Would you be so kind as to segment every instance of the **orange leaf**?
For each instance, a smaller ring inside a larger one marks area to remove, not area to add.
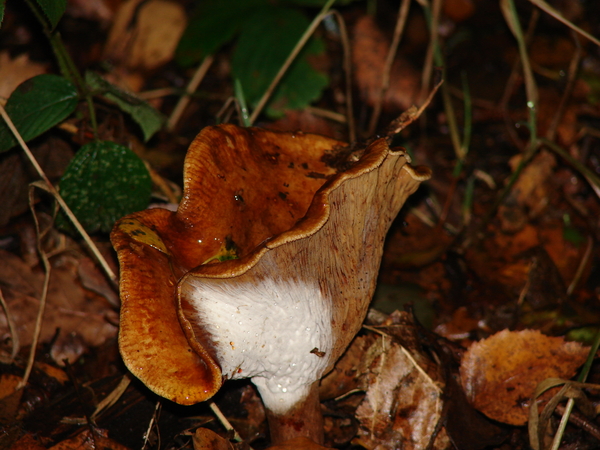
[[[504,330],[497,334],[473,344],[463,357],[460,369],[462,385],[470,402],[480,411],[492,419],[514,425],[523,425],[528,421],[529,403],[537,385],[546,378],[554,377],[570,379],[587,356],[589,349],[576,342],[566,342],[563,338],[546,336],[535,330],[512,331]]]

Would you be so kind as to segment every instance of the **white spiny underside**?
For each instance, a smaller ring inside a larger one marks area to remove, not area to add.
[[[197,313],[200,321],[213,338],[223,373],[229,379],[250,378],[257,387],[267,408],[278,414],[284,413],[295,404],[306,397],[309,386],[323,375],[332,349],[331,308],[329,299],[324,298],[318,286],[299,281],[267,279],[257,284],[251,283],[220,282],[196,280],[192,278],[185,290]],[[310,351],[326,352],[324,357]]]

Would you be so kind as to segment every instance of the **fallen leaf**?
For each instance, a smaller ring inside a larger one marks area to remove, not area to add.
[[[366,383],[366,396],[355,412],[360,424],[359,434],[353,442],[369,449],[395,449],[401,446],[403,450],[415,450],[427,448],[442,416],[443,404],[443,383],[439,369],[420,348],[416,331],[408,314],[395,311],[380,329],[386,335],[377,337],[373,344],[365,353],[363,360],[371,362],[367,370],[363,369],[363,383]],[[441,429],[435,438],[432,449],[449,449],[450,442],[445,429]]]
[[[114,13],[112,8],[115,6],[115,1],[101,0],[69,0],[66,13],[71,17],[80,18],[91,21],[98,21],[104,24],[108,24],[113,18]]]
[[[105,57],[109,59],[115,64],[127,70],[145,72],[154,70],[172,59],[177,44],[187,24],[187,20],[183,6],[172,1],[162,0],[143,1],[139,0],[129,0],[121,5],[116,14],[105,48]]]
[[[99,449],[108,450],[129,450],[128,448],[109,438],[106,431],[95,427],[93,433],[88,427],[73,437],[65,440],[51,447],[50,450],[95,450]]]
[[[360,378],[365,375],[367,368],[371,361],[366,361],[367,350],[372,346],[376,338],[372,333],[364,336],[357,336],[342,357],[335,365],[334,369],[321,380],[320,389],[320,399],[330,399],[340,397],[347,394],[352,391],[361,387],[361,383]]]
[[[7,50],[0,51],[0,99],[7,99],[14,90],[24,81],[37,75],[46,73],[48,68],[46,64],[41,64],[30,60],[28,54],[22,54],[13,58]]]
[[[325,450],[328,448],[318,444],[307,438],[303,437],[299,437],[287,441],[281,444],[275,445],[267,448],[269,450]]]
[[[556,164],[556,159],[553,154],[547,151],[540,151],[525,167],[513,187],[506,201],[499,209],[498,215],[502,222],[503,231],[513,233],[520,230],[533,218],[540,216],[548,205],[550,200],[549,183]],[[521,155],[516,155],[510,163],[514,172],[520,162]]]
[[[3,399],[8,396],[14,393],[17,387],[22,380],[22,377],[16,375],[10,374],[2,374],[0,377],[0,399]]]
[[[473,344],[464,355],[460,367],[461,382],[469,400],[473,406],[493,420],[514,425],[524,425],[528,419],[530,400],[537,385],[546,378],[571,378],[586,359],[589,349],[576,342],[566,342],[562,337],[548,337],[535,330],[512,331],[504,330],[488,338]]]
[[[40,338],[42,342],[48,342],[56,336],[56,330],[60,328],[60,333],[54,342],[51,353],[57,362],[61,363],[67,358],[71,363],[90,346],[99,346],[108,339],[116,336],[118,319],[116,312],[109,308],[105,300],[85,290],[77,280],[77,260],[74,256],[60,255],[52,259],[52,267],[45,314]],[[21,259],[12,253],[0,250],[0,279],[9,313],[16,326],[21,346],[31,345],[41,295],[44,275],[37,267],[31,268]],[[5,314],[0,314],[0,335],[4,341],[10,335]]]
[[[385,63],[390,46],[390,42],[379,28],[370,15],[365,15],[356,22],[353,31],[352,60],[355,77],[362,99],[372,107],[376,102],[380,92]],[[408,109],[414,102],[419,91],[420,81],[419,72],[406,60],[397,55],[390,74],[390,85],[384,96],[382,106],[384,110],[391,110],[395,111]]]
[[[446,0],[443,4],[443,11],[446,16],[452,20],[456,22],[461,22],[467,19],[472,16],[475,12],[475,5],[473,0]]]
[[[194,450],[233,450],[234,448],[231,442],[212,431],[205,428],[197,428],[193,436],[193,444]]]
[[[28,433],[19,438],[10,448],[13,450],[44,450],[47,449],[30,434]]]

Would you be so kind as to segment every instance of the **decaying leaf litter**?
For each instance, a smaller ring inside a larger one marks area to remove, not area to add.
[[[172,208],[181,195],[183,158],[191,140],[202,128],[221,122],[253,123],[274,130],[314,132],[345,142],[356,136],[361,144],[341,153],[351,163],[376,136],[400,130],[393,143],[407,147],[414,163],[432,167],[433,176],[404,207],[388,234],[374,302],[361,332],[319,387],[326,446],[344,448],[597,448],[597,371],[589,351],[597,333],[598,271],[597,85],[598,73],[598,5],[581,3],[436,1],[430,2],[341,2],[331,15],[317,2],[179,2],[162,0],[117,2],[8,2],[2,4],[0,82],[8,113],[30,147],[40,175],[31,170],[8,127],[0,130],[0,190],[3,200],[1,273],[3,340],[0,413],[4,448],[100,445],[130,448],[175,448],[265,447],[270,444],[263,405],[251,383],[227,382],[213,401],[185,408],[153,395],[125,371],[117,351],[118,297],[111,274],[117,267],[106,233],[112,221],[149,203]],[[109,148],[141,158],[139,185],[152,180],[152,198],[122,192],[119,153],[110,158]],[[95,258],[62,213],[57,216],[50,183],[58,185],[90,236]],[[76,152],[80,161],[93,145],[106,152],[79,172],[69,164]],[[397,118],[413,104],[422,107],[440,78],[445,82],[420,117]],[[303,438],[279,444],[283,448],[319,447]],[[65,184],[85,173],[102,181]],[[291,51],[289,71],[277,74]],[[251,192],[235,192],[239,204]]]

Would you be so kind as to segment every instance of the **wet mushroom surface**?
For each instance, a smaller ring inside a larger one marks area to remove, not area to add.
[[[225,379],[250,378],[258,389],[267,410],[273,443],[304,435],[322,443],[323,436],[316,382],[332,368],[361,326],[373,293],[387,230],[408,196],[430,175],[427,169],[411,167],[403,150],[391,150],[384,139],[375,140],[351,167],[338,173],[322,161],[346,144],[322,136],[299,133],[283,133],[228,125],[204,128],[189,148],[184,171],[184,197],[176,213],[161,209],[146,210],[123,218],[115,226],[111,238],[118,253],[121,270],[121,325],[119,339],[121,353],[128,368],[154,392],[180,404],[193,404],[212,397]]]

